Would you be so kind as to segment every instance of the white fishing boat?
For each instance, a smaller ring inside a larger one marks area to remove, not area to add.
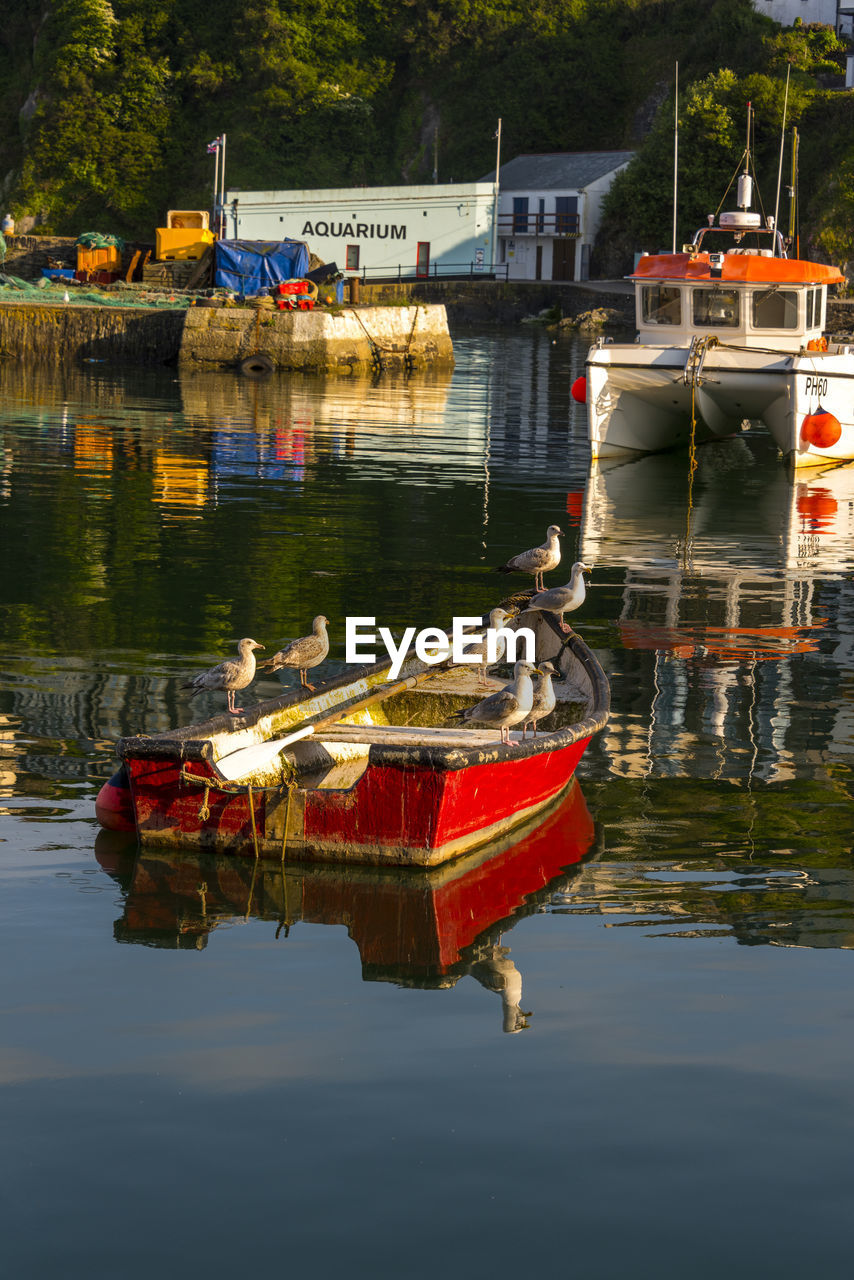
[[[681,253],[641,254],[634,271],[637,336],[634,343],[614,343],[601,338],[587,355],[586,387],[572,390],[576,398],[586,398],[589,436],[593,459],[629,453],[655,452],[729,436],[756,422],[764,424],[783,455],[799,468],[854,459],[854,354],[849,346],[830,342],[824,334],[828,288],[846,279],[836,267],[787,255],[789,246],[773,218],[751,211],[753,181],[746,167],[738,180],[738,209],[711,216]]]

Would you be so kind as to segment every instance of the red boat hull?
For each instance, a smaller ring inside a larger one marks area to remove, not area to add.
[[[582,738],[553,751],[450,770],[371,764],[350,790],[298,789],[291,796],[291,811],[283,821],[281,797],[262,791],[235,795],[218,789],[215,772],[203,761],[184,765],[184,777],[192,773],[194,783],[183,780],[176,760],[131,758],[127,762],[138,833],[144,843],[187,845],[242,854],[281,855],[283,848],[301,858],[428,866],[447,860],[502,834],[549,804],[565,789],[590,738]]]

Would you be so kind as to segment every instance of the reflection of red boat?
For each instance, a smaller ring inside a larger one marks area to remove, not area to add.
[[[490,939],[484,936],[522,911],[534,909],[543,890],[584,857],[594,843],[594,825],[577,781],[573,781],[563,799],[549,814],[443,868],[410,871],[262,862],[214,855],[140,851],[124,863],[106,846],[95,844],[98,860],[126,889],[125,911],[116,925],[116,940],[177,948],[201,948],[218,924],[248,917],[275,921],[284,931],[299,922],[345,925],[360,954],[365,978],[414,985],[452,985],[475,961],[483,968]],[[103,833],[98,842],[110,841],[110,834]]]
[[[607,721],[609,690],[601,667],[579,636],[566,637],[542,623],[537,636],[537,657],[560,663],[563,697],[552,717],[559,726],[524,742],[516,731],[509,745],[500,745],[496,731],[459,728],[455,715],[484,696],[471,667],[442,670],[413,659],[404,666],[401,682],[387,684],[388,663],[362,669],[356,678],[347,674],[312,693],[302,691],[262,703],[240,718],[222,717],[153,737],[124,738],[117,747],[127,769],[136,830],[141,843],[274,857],[409,866],[435,866],[498,837],[542,811],[563,793],[592,734]],[[104,812],[106,787],[99,798],[99,818],[108,825]]]

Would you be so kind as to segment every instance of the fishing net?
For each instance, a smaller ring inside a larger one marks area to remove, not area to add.
[[[85,285],[69,280],[50,281],[44,277],[34,282],[26,281],[18,277],[0,272],[0,302],[23,301],[45,305],[85,304],[112,307],[147,307],[163,309],[186,309],[197,295],[189,292],[154,290],[140,284],[121,282],[103,287]]]
[[[92,231],[80,233],[77,239],[76,243],[81,246],[88,249],[115,247],[122,251],[124,248],[124,241],[120,238],[113,235],[104,235],[100,233]]]

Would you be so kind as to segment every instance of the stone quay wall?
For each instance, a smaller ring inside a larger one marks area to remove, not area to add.
[[[248,356],[265,355],[274,368],[284,370],[322,370],[346,373],[380,367],[418,366],[453,363],[453,350],[444,306],[342,308],[331,310],[272,312],[267,309],[199,307],[179,309],[11,302],[0,303],[0,358],[57,363],[88,360],[131,365],[179,363],[183,367],[202,369],[237,367]]]
[[[444,307],[435,305],[405,305],[275,312],[262,308],[193,308],[188,311],[179,358],[180,365],[201,368],[232,366],[257,353],[266,356],[276,368],[352,372],[365,367],[453,363],[453,348]]]
[[[184,324],[184,312],[179,310],[96,306],[3,302],[0,306],[0,358],[22,361],[45,361],[57,364],[72,361],[90,360],[115,364],[162,364],[178,358]]]

